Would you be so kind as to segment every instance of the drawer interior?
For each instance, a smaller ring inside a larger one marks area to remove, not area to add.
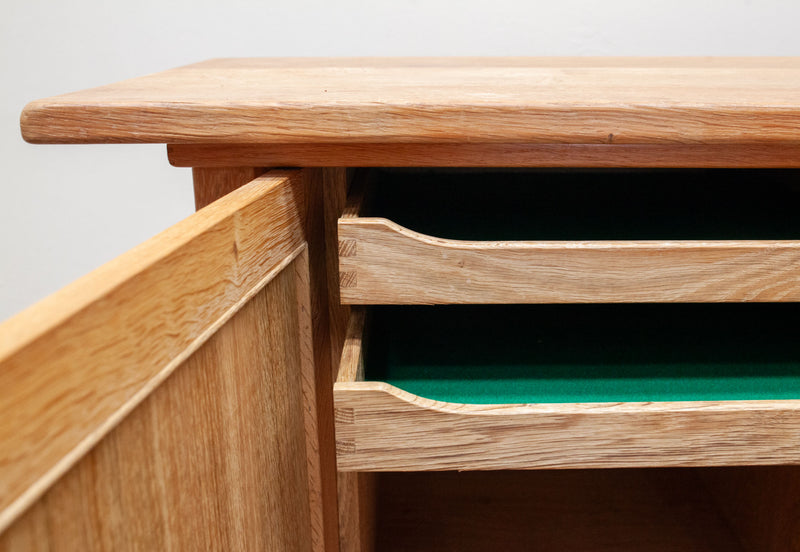
[[[800,521],[797,514],[800,473],[796,467],[749,467],[741,468],[583,470],[480,472],[387,473],[374,475],[376,550],[457,550],[461,551],[506,550],[625,552],[646,550],[651,552],[720,551],[798,551]]]
[[[363,357],[364,381],[383,381],[415,395],[443,402],[479,404],[687,401],[782,399],[800,399],[800,344],[798,328],[800,304],[708,304],[520,305],[377,306],[369,310]]]
[[[367,196],[359,216],[386,218],[410,230],[436,237],[463,240],[708,240],[800,239],[800,219],[796,214],[800,199],[800,171],[768,169],[530,169],[523,170],[374,169],[363,175]]]

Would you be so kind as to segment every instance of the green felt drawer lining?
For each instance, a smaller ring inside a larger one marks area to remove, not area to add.
[[[367,380],[385,381],[411,393],[431,399],[457,403],[498,404],[566,402],[667,401],[771,399],[800,399],[800,304],[676,304],[628,305],[497,305],[410,307],[377,306],[370,311],[364,354]]]

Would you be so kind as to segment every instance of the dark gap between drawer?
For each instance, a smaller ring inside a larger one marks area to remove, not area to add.
[[[703,482],[706,478],[721,479],[723,485],[735,486],[742,480],[756,484],[770,482],[791,486],[793,472],[771,468],[752,468],[555,470],[480,472],[379,473],[376,477],[376,521],[377,549],[382,551],[433,550],[481,551],[588,550],[595,552],[668,552],[694,550],[731,552],[741,550],[737,537],[742,527],[729,525],[715,499],[714,488],[707,489]],[[772,516],[790,520],[791,512],[766,502]],[[778,538],[790,536],[793,525],[783,522]],[[746,512],[755,511],[766,505],[750,498]],[[754,524],[766,522],[752,515]],[[740,494],[736,498],[747,501],[748,495]]]
[[[796,170],[754,169],[540,169],[518,170],[374,169],[368,178],[370,194],[363,216],[384,217],[414,231],[442,238],[491,241],[512,240],[635,240],[800,239],[800,218],[797,214],[800,203],[800,172]]]
[[[798,329],[799,304],[774,304],[470,305],[426,306],[382,306],[371,308],[365,350],[365,380],[384,381],[416,395],[445,402],[483,404],[790,399],[800,398],[800,343]]]

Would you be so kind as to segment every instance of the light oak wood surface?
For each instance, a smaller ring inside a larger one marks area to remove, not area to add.
[[[307,169],[304,173],[308,184],[309,204],[308,220],[312,257],[316,252],[316,261],[311,265],[317,267],[318,278],[312,287],[319,299],[319,313],[315,307],[315,320],[324,318],[323,297],[327,303],[327,328],[315,332],[315,343],[318,377],[318,397],[321,389],[325,396],[318,398],[318,405],[328,405],[320,418],[320,448],[324,461],[329,455],[330,468],[327,483],[336,484],[338,500],[338,526],[339,548],[344,552],[369,552],[374,550],[374,489],[371,475],[352,472],[335,472],[335,449],[333,403],[333,382],[338,372],[351,308],[340,303],[338,278],[337,222],[344,212],[346,204],[348,187],[353,176],[350,170],[324,168],[320,169]],[[326,378],[320,373],[329,370]]]
[[[351,304],[522,303],[795,301],[800,300],[800,241],[789,240],[717,241],[597,241],[486,242],[443,239],[417,233],[384,218],[342,218],[339,223],[341,301]]]
[[[377,530],[375,525],[377,492],[375,485],[375,474],[362,472],[338,472],[339,490],[341,545],[341,550],[345,552],[369,552],[382,549],[376,548]]]
[[[605,168],[630,167],[656,168],[800,168],[800,145],[750,144],[714,145],[654,144],[636,145],[614,144],[501,144],[489,143],[427,144],[389,143],[331,144],[303,143],[298,144],[220,144],[168,145],[169,160],[176,167],[227,167],[243,165],[261,166],[336,167],[582,167]]]
[[[334,388],[338,465],[340,470],[352,471],[501,470],[507,469],[646,467],[800,464],[797,436],[800,431],[800,401],[793,400],[624,403],[563,403],[519,405],[493,405],[444,403],[413,395],[384,382],[337,382]]]
[[[311,305],[314,341],[318,441],[317,446],[320,459],[323,507],[325,523],[326,550],[346,550],[344,532],[341,528],[339,513],[344,514],[341,498],[337,501],[339,493],[336,468],[332,386],[338,366],[342,340],[341,319],[347,317],[347,307],[340,304],[336,277],[337,263],[335,251],[330,249],[329,243],[336,244],[336,223],[346,196],[347,182],[347,171],[340,169],[306,169],[303,173],[307,196],[306,230],[309,244],[311,286]]]
[[[797,467],[692,474],[650,470],[468,474],[467,481],[447,474],[378,474],[385,471],[799,464],[800,401],[487,405],[437,403],[380,382],[360,382],[364,310],[343,303],[678,301],[800,301],[800,242],[487,243],[440,240],[376,219],[362,219],[344,201],[354,166],[549,167],[800,167],[800,62],[798,58],[270,58],[213,60],[90,90],[34,101],[21,114],[22,137],[33,143],[167,143],[172,164],[193,167],[198,215],[0,327],[0,363],[0,428],[0,550],[128,550],[193,549],[344,550],[532,548],[606,550],[797,550]],[[301,171],[271,172],[238,190],[267,167],[307,167]]]
[[[332,286],[338,294],[338,287],[331,284],[324,252],[325,230],[322,196],[327,188],[333,193],[336,186],[324,186],[316,176],[324,171],[305,171],[302,175],[306,200],[305,229],[309,250],[306,254],[309,267],[306,272],[298,273],[302,289],[310,291],[309,304],[299,306],[310,314],[309,327],[305,329],[311,337],[308,342],[313,349],[313,362],[309,370],[304,371],[304,391],[311,394],[305,397],[307,430],[307,452],[309,480],[309,496],[312,514],[311,529],[316,547],[329,551],[337,551],[339,542],[334,431],[332,411],[332,392],[331,345],[327,335],[332,324],[328,315],[328,293]],[[192,170],[196,209],[201,209],[246,184],[264,172],[262,168],[242,166],[218,168],[196,168]],[[333,230],[335,231],[337,215],[333,216]],[[337,174],[344,171],[334,170]]]
[[[342,536],[342,550],[349,552],[369,552],[375,549],[377,536],[375,524],[377,492],[375,477],[373,473],[350,471],[339,471],[340,528]],[[339,368],[339,379],[349,381],[363,379],[362,342],[365,330],[366,312],[365,307],[352,307],[350,313],[346,333],[344,337]],[[340,454],[337,449],[337,459]],[[346,211],[342,216],[347,216]]]
[[[301,254],[251,299],[102,440],[0,536],[0,552],[47,552],[195,550],[255,550],[306,551],[323,549],[309,508],[305,437],[307,404],[302,400],[312,359],[307,280],[307,259]]]
[[[228,166],[220,169],[198,168],[193,168],[192,172],[196,210],[199,210],[253,180],[263,173],[264,169],[252,167],[232,167]]]
[[[23,138],[34,143],[145,142],[181,144],[312,143],[439,143],[702,144],[800,144],[800,58],[364,58],[324,59],[249,59],[213,60],[85,91],[34,101],[21,114]]]
[[[342,382],[356,382],[364,380],[364,360],[363,356],[366,316],[366,307],[352,307],[351,313],[342,351],[340,368],[337,381]]]
[[[324,240],[320,240],[319,246],[324,253],[325,275],[324,284],[327,290],[329,317],[331,368],[331,383],[337,376],[340,359],[350,312],[350,308],[341,301],[338,280],[338,221],[346,209],[348,189],[353,176],[351,171],[340,168],[328,168],[320,170],[314,169],[307,171],[312,174],[319,174],[320,177],[314,190],[315,197],[320,198],[323,204],[321,212],[316,215],[321,221],[324,228]]]
[[[312,325],[309,330],[313,335],[314,367],[313,378],[304,389],[314,389],[315,397],[307,402],[311,408],[307,412],[309,427],[309,454],[310,496],[312,503],[312,512],[320,512],[320,518],[311,519],[320,526],[311,528],[315,535],[320,535],[325,550],[334,551],[339,548],[339,524],[337,508],[337,495],[332,395],[332,381],[335,376],[332,366],[334,357],[338,359],[338,349],[332,346],[337,340],[335,308],[345,312],[347,308],[329,299],[333,288],[338,298],[338,286],[329,274],[330,254],[325,246],[328,240],[334,241],[338,212],[327,214],[330,210],[324,197],[339,194],[346,198],[346,172],[340,169],[303,171],[303,177],[306,198],[306,238],[309,243],[310,268],[307,283],[310,288],[310,308]],[[200,209],[243,185],[264,172],[264,169],[244,166],[240,167],[227,167],[218,168],[192,168],[196,208]],[[336,178],[342,181],[339,187]]]
[[[0,530],[5,527],[129,413],[274,276],[305,251],[304,230],[305,199],[300,173],[275,171],[260,178],[76,282],[0,326],[0,386],[4,390],[0,402],[0,454]]]

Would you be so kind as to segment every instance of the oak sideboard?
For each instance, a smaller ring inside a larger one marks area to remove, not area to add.
[[[197,213],[0,325],[0,551],[37,550],[389,550],[800,551],[800,97],[800,58],[267,58],[212,60],[97,88],[31,102],[20,115],[23,138],[32,143],[164,143],[172,165],[192,168]]]

